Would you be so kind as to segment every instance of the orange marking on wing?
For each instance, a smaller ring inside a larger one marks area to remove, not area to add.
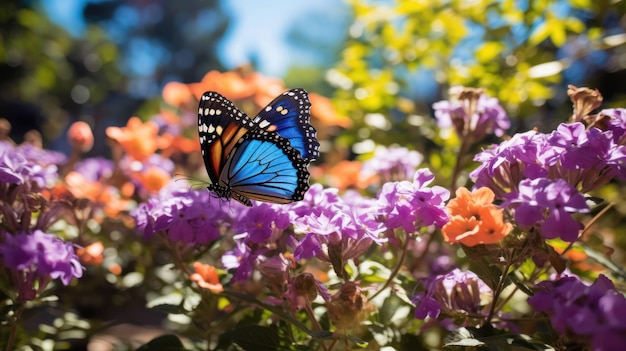
[[[229,128],[232,126],[228,126],[224,133],[229,133],[229,138],[224,138],[224,155],[230,155],[233,149],[237,144],[238,140],[240,140],[248,131],[248,129],[242,127],[236,126],[239,129]]]
[[[223,151],[223,147],[221,142],[216,142],[211,145],[210,151],[211,165],[213,169],[213,173],[219,178],[220,174],[219,171],[221,167],[221,164],[224,160],[222,152]]]

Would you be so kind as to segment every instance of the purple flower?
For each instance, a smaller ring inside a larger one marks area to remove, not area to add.
[[[600,114],[608,117],[609,119],[607,125],[607,131],[611,131],[614,143],[618,145],[626,145],[626,109],[622,108],[616,108],[614,109],[605,109],[600,112]]]
[[[13,235],[6,233],[3,234],[4,242],[0,243],[0,255],[2,255],[2,261],[7,268],[18,271],[23,271],[27,273],[33,273],[38,277],[49,277],[53,279],[60,278],[64,285],[68,285],[74,277],[79,278],[82,276],[83,270],[75,253],[73,245],[62,240],[54,235],[45,233],[40,230],[36,230],[31,233],[20,233]]]
[[[40,148],[28,143],[25,143],[15,147],[15,151],[23,156],[28,160],[33,163],[39,164],[43,167],[62,164],[67,161],[67,157],[62,153],[55,151],[48,150]]]
[[[88,180],[94,182],[102,180],[111,178],[114,170],[114,165],[113,161],[100,157],[96,157],[92,158],[87,158],[80,161],[74,166],[74,170],[84,176]]]
[[[236,241],[236,245],[234,249],[227,252],[222,255],[222,265],[228,270],[234,270],[235,272],[232,281],[243,281],[249,279],[254,269],[257,257],[263,253],[261,250],[254,252],[242,241],[238,241]]]
[[[449,220],[445,208],[444,202],[449,199],[450,194],[448,190],[439,186],[427,187],[434,179],[434,175],[427,169],[421,169],[416,172],[412,183],[406,181],[389,183],[384,184],[382,189],[378,197],[378,214],[382,216],[386,227],[390,229],[402,228],[407,232],[415,233],[418,227],[433,225],[440,228]]]
[[[616,290],[612,282],[605,275],[600,275],[593,284],[587,285],[575,277],[569,276],[556,281],[545,281],[538,284],[539,291],[533,296],[528,299],[529,304],[538,312],[545,312],[550,316],[552,325],[557,332],[562,334],[569,332],[589,338],[594,350],[618,350],[626,343],[626,323],[623,318],[626,308],[626,298]]]
[[[414,174],[417,167],[423,160],[423,156],[419,152],[409,150],[403,147],[391,147],[387,148],[383,146],[378,146],[375,151],[373,157],[365,162],[361,172],[365,175],[379,175],[383,181],[399,181],[409,179]]]
[[[172,160],[165,158],[158,154],[152,154],[147,160],[143,161],[138,161],[127,155],[121,160],[120,164],[120,168],[127,174],[131,174],[144,171],[149,168],[154,167],[161,169],[169,174],[173,172],[175,168],[174,162]]]
[[[18,154],[10,154],[7,152],[0,154],[0,181],[7,183],[14,184],[22,184],[24,181],[23,170],[26,166],[27,163],[24,157]]]
[[[296,246],[294,253],[296,260],[306,259],[316,257],[332,264],[334,269],[339,275],[343,274],[344,264],[351,259],[357,264],[361,255],[374,243],[379,244],[387,240],[379,235],[386,230],[383,224],[375,220],[375,209],[373,201],[361,201],[357,207],[355,203],[348,203],[340,199],[334,203],[327,205],[295,219],[294,223],[297,231],[305,233],[304,237]]]
[[[280,210],[278,206],[273,205],[266,203],[259,203],[254,206],[240,213],[239,217],[235,222],[233,229],[239,234],[247,234],[246,240],[258,244],[268,242],[275,232],[279,236],[290,224],[289,215],[285,212]]]
[[[574,188],[562,179],[552,180],[545,178],[532,179],[527,179],[520,182],[518,191],[507,194],[507,200],[503,205],[515,209],[515,218],[518,223],[525,227],[537,226],[544,237],[550,239],[559,237],[565,241],[572,242],[576,240],[583,225],[571,217],[571,213],[581,213],[590,212],[583,196]]]
[[[481,93],[479,97],[472,93],[468,98],[458,96],[459,100],[449,101],[441,101],[433,104],[433,108],[438,124],[441,128],[454,127],[457,134],[461,138],[469,138],[470,142],[475,142],[481,140],[487,135],[493,133],[499,137],[503,136],[506,131],[510,126],[509,118],[497,99],[489,97]]]
[[[135,210],[131,211],[131,216],[135,219],[137,230],[143,234],[146,239],[158,231],[165,231],[171,240],[184,242],[191,245],[198,244],[204,244],[216,240],[220,235],[220,226],[232,219],[221,209],[219,201],[211,196],[204,190],[190,190],[186,188],[177,187],[174,181],[169,186],[165,187],[154,197],[139,205]]]
[[[290,215],[292,221],[304,215],[314,212],[318,212],[322,209],[334,204],[342,202],[338,194],[338,189],[334,188],[324,188],[321,184],[317,183],[311,186],[304,196],[303,200],[286,205],[285,207]]]
[[[509,139],[491,149],[476,154],[474,160],[483,163],[470,173],[470,177],[475,183],[475,188],[487,187],[494,191],[497,197],[501,198],[510,191],[516,190],[520,181],[527,178],[545,177],[548,173],[543,164],[542,159],[553,152],[547,143],[545,135],[534,131],[515,134]]]
[[[442,313],[449,317],[456,316],[462,316],[464,312],[473,315],[484,315],[483,306],[483,297],[492,293],[490,288],[475,274],[470,271],[464,272],[457,268],[446,274],[430,277],[424,279],[424,291],[416,295],[412,300],[416,307],[415,312],[415,317],[419,319],[424,319],[427,317],[436,318]]]
[[[569,124],[563,123],[558,126],[557,130],[551,133],[547,140],[550,145],[556,147],[559,151],[553,153],[551,158],[547,160],[547,165],[553,165],[559,162],[565,169],[576,169],[603,168],[606,164],[606,157],[610,148],[611,140],[597,128],[590,128],[587,131],[582,123],[578,122]]]
[[[12,184],[23,184],[27,182],[32,183],[41,188],[52,185],[57,178],[57,168],[54,164],[46,165],[41,165],[33,162],[17,151],[19,149],[0,151],[0,181]]]
[[[518,190],[518,185],[521,180],[538,178],[563,179],[576,188],[585,193],[603,186],[616,176],[626,179],[626,147],[614,143],[611,130],[603,132],[596,128],[585,129],[582,123],[563,123],[550,136],[532,131],[516,135],[492,149],[484,151],[476,155],[474,160],[482,163],[479,167],[470,173],[470,177],[475,183],[476,187],[488,187],[493,190],[497,197],[502,198],[509,192]]]
[[[560,178],[565,179],[584,193],[597,189],[603,186],[616,176],[622,179],[626,179],[626,146],[617,144],[611,130],[603,131],[596,128],[585,129],[581,122],[571,124],[561,124],[556,131],[552,133],[548,140],[555,149],[551,157],[546,158],[546,164],[549,169],[549,177],[553,179]]]

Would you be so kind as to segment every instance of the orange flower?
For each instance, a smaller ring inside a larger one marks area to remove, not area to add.
[[[70,126],[67,133],[68,141],[72,148],[81,152],[86,152],[90,151],[93,146],[94,142],[94,137],[90,126],[85,122],[81,121],[77,121]]]
[[[180,107],[184,105],[194,98],[190,89],[188,85],[182,83],[176,82],[169,82],[163,87],[162,94],[163,100],[168,104],[175,107]]]
[[[450,220],[442,229],[442,233],[446,242],[451,243],[460,243],[467,246],[474,246],[480,244],[492,244],[498,242],[512,230],[512,225],[503,221],[503,211],[491,202],[495,199],[494,192],[484,186],[472,193],[465,188],[459,188],[456,192],[456,198],[451,200],[447,206],[448,211],[451,216]]]
[[[76,252],[81,262],[86,265],[93,265],[97,266],[103,263],[103,255],[104,247],[101,242],[95,242],[83,248],[77,248]]]
[[[236,100],[246,98],[252,96],[254,92],[254,88],[245,81],[239,73],[232,71],[222,73],[213,69],[205,75],[200,83],[189,84],[189,87],[198,101],[205,91],[215,91],[223,95],[230,100]]]
[[[179,135],[173,135],[168,133],[164,133],[162,137],[164,147],[161,154],[162,158],[170,158],[174,154],[179,152],[183,154],[189,154],[193,152],[200,152],[200,144],[197,139],[191,139],[185,138]]]
[[[71,171],[65,177],[65,184],[68,191],[76,198],[84,198],[102,206],[106,215],[113,217],[117,216],[122,211],[126,209],[129,203],[128,199],[120,197],[119,193],[115,187],[97,181],[93,182],[87,180],[84,176],[77,172]]]
[[[369,184],[368,180],[361,179],[362,162],[356,161],[350,161],[344,160],[339,162],[325,171],[324,175],[328,177],[328,183],[340,190],[344,190],[352,186],[356,186],[358,188],[365,188]]]
[[[106,132],[107,136],[119,143],[126,153],[138,161],[143,161],[156,152],[160,146],[161,140],[158,136],[158,126],[152,122],[143,123],[138,117],[131,117],[128,122],[126,127],[107,127]]]
[[[319,120],[326,125],[331,126],[337,126],[346,128],[352,125],[352,121],[348,117],[338,114],[329,99],[325,97],[315,93],[311,93],[309,96],[311,103],[311,115],[315,118]]]
[[[264,107],[275,98],[285,91],[287,89],[281,80],[276,78],[267,77],[259,73],[254,72],[252,73],[246,74],[245,79],[246,83],[254,89],[254,101],[258,108]]]
[[[151,193],[155,193],[168,184],[171,179],[170,174],[159,168],[154,166],[152,166],[141,172],[134,174],[133,178],[140,182],[146,190],[147,190]]]
[[[467,189],[462,187],[456,190],[456,198],[449,201],[447,206],[448,210],[451,215],[459,215],[466,218],[473,216],[477,216],[481,209],[492,204],[495,198],[495,195],[491,189],[485,187],[475,190],[473,194]]]
[[[198,284],[198,286],[204,289],[207,289],[215,293],[219,293],[223,291],[223,286],[219,282],[219,278],[216,270],[212,265],[205,264],[198,262],[194,262],[193,266],[195,271],[190,277],[190,279]]]

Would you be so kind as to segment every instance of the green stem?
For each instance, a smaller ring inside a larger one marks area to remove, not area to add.
[[[11,327],[11,328],[7,342],[7,344],[5,347],[5,351],[10,351],[14,349],[13,347],[15,342],[15,338],[17,333],[17,330],[19,323],[18,323],[21,317],[24,307],[23,303],[15,312],[15,313]]]
[[[450,188],[452,192],[456,191],[457,187],[458,178],[460,174],[463,167],[463,163],[462,160],[469,149],[470,145],[467,140],[469,138],[463,137],[461,141],[461,145],[459,151],[456,164],[451,178],[451,188]]]
[[[508,272],[511,266],[510,258],[504,267],[503,272],[498,283],[494,292],[493,300],[491,306],[489,314],[483,325],[484,326],[490,323],[495,313],[496,309],[497,302],[502,291],[506,280],[508,275]]]
[[[401,252],[396,266],[392,272],[390,276],[382,287],[372,295],[369,300],[373,299],[388,287],[391,283],[400,270],[402,266],[408,250],[408,244],[410,237],[410,233],[405,233],[405,238]]]

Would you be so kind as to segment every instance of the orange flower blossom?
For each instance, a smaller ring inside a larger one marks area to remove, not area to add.
[[[161,139],[158,135],[158,126],[153,122],[148,122],[144,123],[137,117],[131,117],[128,122],[126,127],[108,127],[106,130],[106,135],[120,144],[126,153],[138,161],[143,161],[155,153],[157,149],[161,149],[163,143]]]
[[[493,191],[488,188],[484,187],[476,190],[472,194],[467,188],[459,188],[456,192],[456,198],[451,200],[447,206],[451,219],[442,229],[444,240],[449,243],[460,243],[467,246],[474,246],[480,244],[492,244],[498,242],[512,230],[512,224],[504,222],[502,210],[492,203],[495,197]]]
[[[200,288],[207,289],[215,293],[219,293],[223,291],[223,286],[219,282],[219,278],[216,270],[212,265],[205,264],[198,262],[194,262],[193,266],[194,266],[195,273],[191,274],[190,280],[196,282]]]
[[[102,242],[97,241],[85,247],[80,247],[76,249],[76,253],[83,264],[87,265],[91,265],[98,266],[102,264],[103,258],[104,246]]]

